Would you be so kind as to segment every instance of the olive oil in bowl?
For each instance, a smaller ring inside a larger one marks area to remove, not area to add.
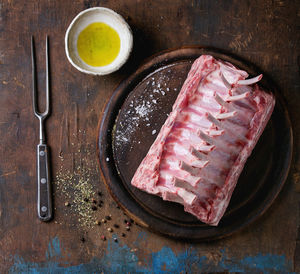
[[[131,29],[122,16],[110,9],[102,7],[95,7],[81,11],[74,19],[73,19],[68,28],[65,35],[65,49],[68,60],[75,68],[84,73],[101,76],[110,74],[118,70],[128,59],[133,47],[133,37]]]
[[[95,67],[106,66],[113,62],[117,57],[120,51],[120,46],[121,42],[117,31],[108,25],[102,22],[94,22],[81,31],[78,37],[77,44],[77,50],[80,57],[85,63],[91,66]]]

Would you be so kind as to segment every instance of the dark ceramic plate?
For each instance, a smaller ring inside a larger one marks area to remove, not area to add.
[[[193,61],[202,54],[209,54],[230,62],[240,68],[245,70],[252,76],[260,74],[253,66],[232,56],[213,49],[190,47],[165,52],[152,58],[142,66],[116,89],[107,105],[99,126],[98,145],[98,153],[100,165],[105,182],[111,194],[118,203],[135,221],[152,230],[173,237],[197,240],[208,240],[226,236],[249,224],[263,214],[272,203],[283,186],[289,170],[292,152],[292,131],[289,117],[284,102],[271,82],[265,76],[260,83],[265,89],[273,92],[276,97],[276,105],[271,118],[264,132],[246,164],[225,214],[217,227],[212,227],[201,222],[192,215],[184,212],[183,206],[171,202],[167,202],[156,196],[145,193],[131,186],[130,182],[138,166],[147,153],[162,125],[166,119],[186,77]]]

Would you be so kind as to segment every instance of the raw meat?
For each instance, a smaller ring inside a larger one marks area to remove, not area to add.
[[[203,54],[195,61],[181,90],[173,106],[172,111],[162,127],[157,137],[136,172],[132,180],[132,185],[149,193],[161,196],[165,200],[184,204],[184,210],[194,215],[203,222],[212,225],[218,225],[229,203],[232,194],[245,163],[252,151],[265,127],[276,103],[273,95],[262,90],[255,83],[261,79],[262,75],[246,80],[248,73],[238,69],[231,64]]]

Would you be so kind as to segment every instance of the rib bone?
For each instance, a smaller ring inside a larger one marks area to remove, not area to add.
[[[221,128],[225,130],[238,137],[241,141],[245,142],[249,140],[245,138],[247,137],[245,137],[240,135],[235,132],[234,132],[227,126],[226,126],[223,124],[213,116],[209,113],[206,113],[206,115],[207,119],[219,128]]]
[[[216,119],[220,119],[220,120],[229,118],[234,117],[237,113],[237,111],[231,111],[233,112],[229,112],[216,114]]]
[[[246,92],[238,95],[230,96],[229,95],[226,99],[226,101],[237,101],[245,98],[249,96],[250,94],[250,92]]]
[[[183,161],[180,161],[180,167],[181,169],[186,171],[192,175],[193,176],[197,176],[198,173],[201,168],[197,167],[192,167],[194,166],[189,165]],[[208,161],[206,161],[203,163],[203,167],[205,167],[208,163]]]
[[[184,188],[189,191],[194,191],[195,189],[194,190],[194,186],[191,185],[191,184],[184,180],[180,179],[176,177],[173,177],[172,181],[173,181],[175,186],[177,187]]]
[[[208,161],[208,159],[207,155],[206,155],[203,153],[197,150],[193,147],[191,147],[190,152],[191,150],[191,154],[200,160],[204,161]]]
[[[234,108],[232,104],[230,104],[222,99],[216,92],[215,95],[214,94],[216,102],[218,103],[225,108],[230,111],[234,111]]]
[[[221,78],[224,83],[225,86],[229,89],[233,88],[232,87],[232,85],[228,82],[223,73],[221,73]]]
[[[261,73],[260,75],[256,76],[256,77],[244,80],[240,80],[236,83],[239,85],[250,85],[255,83],[261,80],[263,76]]]
[[[212,138],[208,135],[203,132],[204,131],[199,130],[198,132],[198,136],[203,140],[211,145],[217,146],[217,144],[216,140]]]
[[[179,188],[177,192],[179,196],[183,199],[186,204],[190,205],[194,204],[193,203],[197,198],[197,196],[191,192],[186,190],[183,188]]]

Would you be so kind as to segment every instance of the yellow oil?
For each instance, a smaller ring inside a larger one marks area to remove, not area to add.
[[[78,53],[81,59],[88,65],[96,67],[101,66],[105,66],[113,62],[118,55],[120,50],[120,38],[117,32],[113,28],[106,24],[101,22],[96,22],[89,25],[84,29],[81,32],[78,37],[77,43],[77,47]]]

